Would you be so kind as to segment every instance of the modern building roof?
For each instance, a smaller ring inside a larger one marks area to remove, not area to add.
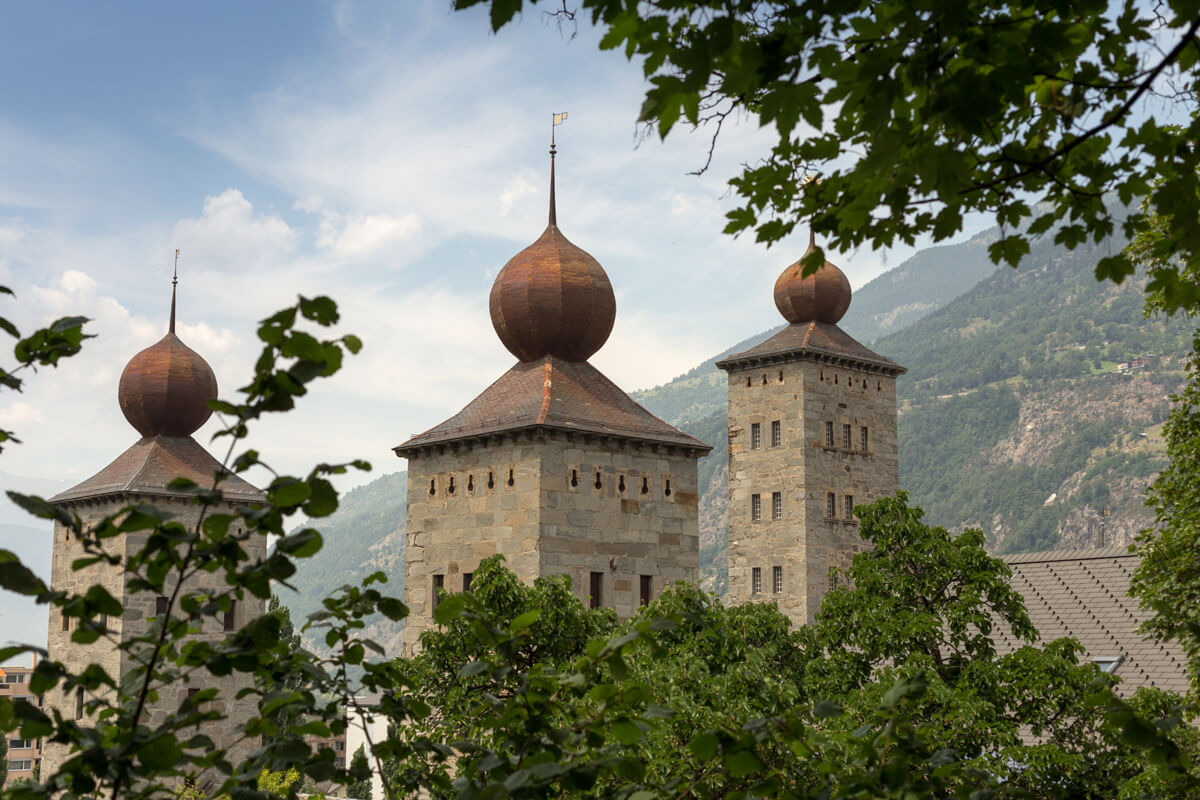
[[[727,370],[751,364],[807,356],[845,361],[874,368],[893,375],[905,372],[906,368],[894,361],[874,352],[843,331],[835,324],[816,321],[810,321],[791,324],[764,341],[748,350],[727,357],[716,364],[719,368]]]
[[[1043,642],[1069,636],[1078,640],[1084,648],[1084,658],[1096,661],[1123,680],[1117,691],[1126,696],[1138,687],[1148,686],[1183,694],[1188,688],[1187,663],[1181,647],[1175,642],[1162,642],[1136,630],[1148,616],[1129,595],[1131,578],[1138,565],[1138,556],[1119,546],[1088,550],[1058,551],[1007,555],[1002,557],[1013,571],[1011,585],[1023,595],[1029,615]],[[1001,625],[993,629],[1000,652],[1010,652],[1021,645]]]
[[[155,436],[142,438],[97,474],[52,498],[51,502],[61,504],[108,498],[120,495],[180,497],[180,492],[167,487],[176,476],[186,478],[207,489],[212,487],[215,473],[222,469],[221,464],[204,448],[191,437]],[[261,502],[263,493],[237,475],[230,474],[220,486],[227,500],[235,502]]]
[[[598,370],[587,362],[569,361],[552,356],[546,356],[536,361],[523,361],[516,364],[457,414],[439,425],[394,448],[397,455],[404,455],[423,447],[521,430],[542,428],[610,436],[656,444],[687,448],[702,454],[712,450],[710,446],[662,421],[635,402]]]

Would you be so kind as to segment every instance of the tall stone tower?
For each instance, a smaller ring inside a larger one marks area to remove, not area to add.
[[[410,613],[404,628],[404,652],[415,652],[441,593],[466,590],[481,559],[503,553],[510,569],[526,582],[542,575],[567,574],[579,598],[627,617],[670,582],[698,578],[697,460],[712,448],[651,415],[587,361],[608,339],[615,317],[615,299],[607,274],[593,257],[567,240],[557,226],[552,146],[549,224],[538,240],[512,258],[497,276],[490,295],[490,312],[497,335],[519,361],[458,414],[393,449],[409,461],[405,597]]]
[[[185,477],[202,486],[211,486],[221,464],[191,437],[211,415],[207,402],[218,397],[215,376],[206,361],[182,342],[175,333],[175,295],[173,290],[168,334],[132,358],[121,375],[118,397],[121,410],[142,437],[99,473],[51,499],[53,503],[79,516],[87,527],[126,506],[141,503],[152,504],[173,514],[185,527],[195,525],[201,510],[190,497],[167,488],[175,477]],[[135,667],[130,654],[117,649],[113,642],[136,636],[162,621],[165,597],[127,592],[125,567],[98,564],[79,570],[72,569],[72,561],[83,556],[82,546],[69,530],[57,522],[53,533],[51,588],[79,593],[99,584],[124,605],[122,617],[101,619],[109,634],[88,645],[71,641],[79,620],[52,611],[49,619],[48,654],[76,672],[95,662],[123,684]],[[253,700],[235,700],[236,692],[251,682],[234,677],[219,678],[197,670],[185,682],[159,688],[157,700],[147,707],[148,724],[156,724],[177,711],[189,694],[203,688],[216,688],[221,692],[213,704],[227,719],[201,728],[220,748],[228,748],[232,764],[253,744],[241,742],[233,727],[250,712],[237,706]],[[228,614],[192,620],[193,637],[218,641],[248,620],[265,613],[265,602],[246,594]],[[87,702],[96,698],[81,691],[66,694],[54,689],[43,698],[45,705],[55,708],[67,719],[88,720]],[[233,474],[220,485],[227,503],[212,512],[230,512],[235,505],[260,502],[263,493]],[[125,560],[144,546],[146,534],[132,533],[108,541],[109,552]],[[222,573],[200,573],[185,582],[184,593],[226,590]],[[46,745],[42,776],[52,775],[69,755],[64,745]],[[243,545],[251,559],[265,557],[265,537]]]
[[[728,373],[729,423],[729,602],[773,601],[796,625],[811,622],[832,581],[830,568],[847,566],[854,553],[863,548],[852,508],[898,491],[896,378],[905,368],[865,347],[837,326],[852,300],[849,281],[838,267],[828,262],[809,278],[802,277],[803,257],[783,271],[774,288],[775,303],[790,325],[760,344],[716,364]],[[816,249],[812,238],[806,256]]]

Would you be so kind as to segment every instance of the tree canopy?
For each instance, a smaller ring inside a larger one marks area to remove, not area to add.
[[[648,85],[638,118],[664,137],[680,123],[713,130],[713,148],[724,123],[744,116],[775,129],[771,149],[730,181],[742,204],[728,214],[728,233],[752,230],[761,242],[777,242],[805,221],[833,247],[886,247],[927,234],[940,241],[961,231],[968,213],[992,216],[1005,233],[991,245],[992,259],[1016,266],[1034,236],[1049,234],[1067,246],[1106,239],[1119,224],[1130,238],[1149,225],[1147,213],[1156,216],[1170,236],[1148,241],[1151,288],[1171,310],[1200,302],[1200,117],[1196,113],[1200,19],[1198,0],[1172,0],[1152,5],[1128,0],[963,0],[953,3],[901,0],[648,0],[555,0],[551,13],[572,17],[582,13],[600,28],[604,49],[620,49],[641,63]],[[497,31],[538,0],[454,0],[458,9],[487,3]],[[1120,281],[1136,269],[1130,254],[1117,251],[1099,260],[1096,276]],[[807,266],[815,270],[822,261],[815,255]]]

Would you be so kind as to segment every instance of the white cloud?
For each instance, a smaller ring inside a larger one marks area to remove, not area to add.
[[[278,215],[256,214],[252,205],[237,188],[229,188],[218,195],[205,198],[201,217],[181,220],[174,227],[171,238],[189,263],[208,270],[241,272],[249,270],[258,270],[277,265],[295,249],[298,234]]]
[[[380,254],[388,248],[397,246],[419,233],[421,228],[417,215],[411,213],[396,217],[384,213],[360,215],[352,217],[334,213],[324,213],[317,229],[316,246],[335,258],[349,260]]]
[[[527,171],[514,177],[500,194],[499,201],[500,216],[507,216],[517,202],[528,196],[536,194],[537,190],[531,180],[532,171]]]

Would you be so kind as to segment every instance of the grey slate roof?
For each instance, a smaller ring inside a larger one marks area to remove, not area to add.
[[[748,363],[770,360],[779,357],[808,354],[849,361],[877,368],[892,374],[904,373],[906,369],[895,361],[875,353],[833,324],[815,321],[790,324],[763,342],[745,351],[730,356],[716,363],[719,368],[727,370]]]
[[[154,436],[142,438],[101,471],[78,485],[51,498],[51,502],[60,504],[84,501],[125,494],[178,497],[178,493],[166,487],[176,477],[186,478],[205,488],[212,487],[214,473],[221,469],[220,463],[191,437]],[[236,502],[261,502],[264,493],[236,475],[229,475],[221,486],[226,499]]]
[[[517,363],[462,410],[444,422],[394,448],[399,456],[426,446],[533,428],[546,428],[612,436],[690,449],[701,455],[711,450],[710,446],[656,417],[634,401],[598,370],[587,362],[568,361],[551,355],[537,360]]]
[[[1120,546],[1085,550],[1062,550],[1001,556],[1014,573],[1010,584],[1024,596],[1028,612],[1043,642],[1068,636],[1077,639],[1085,649],[1084,659],[1123,657],[1113,674],[1122,679],[1118,694],[1127,695],[1143,685],[1180,693],[1187,691],[1188,679],[1185,656],[1177,642],[1161,642],[1138,632],[1137,627],[1148,616],[1128,594],[1132,576],[1138,565],[1138,556]],[[1002,625],[993,630],[999,652],[1010,652],[1020,645]]]

